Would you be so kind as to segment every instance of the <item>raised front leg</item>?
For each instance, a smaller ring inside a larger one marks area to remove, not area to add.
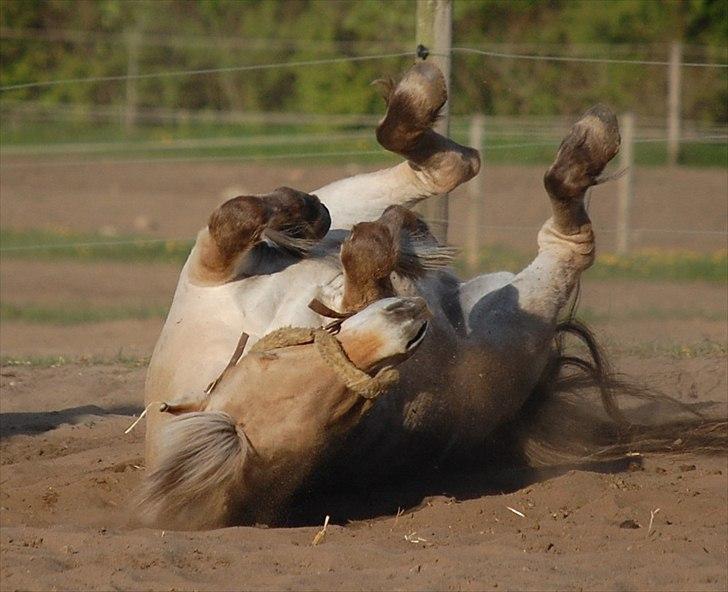
[[[267,239],[281,255],[299,255],[326,234],[330,225],[330,215],[317,196],[285,187],[281,187],[268,194],[259,196],[239,196],[227,201],[214,210],[209,219],[208,226],[199,233],[190,261],[190,277],[193,282],[203,285],[219,285],[238,278],[245,268],[254,266],[263,258],[253,253],[253,249]]]
[[[442,72],[431,63],[423,62],[413,66],[396,85],[390,85],[387,96],[387,112],[377,128],[377,139],[383,147],[404,157],[406,161],[394,167],[337,181],[317,190],[316,194],[329,209],[332,220],[332,228],[347,229],[358,222],[375,220],[390,205],[411,205],[423,199],[446,193],[475,176],[480,168],[480,158],[477,150],[463,146],[435,132],[432,128],[448,96]]]

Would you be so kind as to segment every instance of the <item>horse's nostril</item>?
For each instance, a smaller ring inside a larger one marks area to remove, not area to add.
[[[408,316],[412,318],[420,318],[424,316],[430,316],[429,310],[424,299],[417,297],[411,298],[400,298],[385,307],[385,312],[398,316]]]

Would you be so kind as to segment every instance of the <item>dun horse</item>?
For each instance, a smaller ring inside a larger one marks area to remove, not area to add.
[[[639,440],[656,449],[675,440],[673,429],[681,429],[683,445],[725,449],[725,424],[697,419],[658,428],[630,425],[620,413],[598,350],[588,331],[571,320],[559,322],[584,272],[595,260],[594,232],[583,201],[588,189],[604,180],[603,171],[620,147],[617,117],[605,106],[591,107],[568,132],[543,180],[553,213],[538,233],[539,253],[520,273],[490,273],[462,282],[444,268],[452,252],[436,242],[422,222],[405,209],[418,201],[447,193],[479,172],[479,153],[436,133],[431,127],[447,98],[443,76],[433,64],[419,63],[388,90],[387,111],[376,131],[381,145],[406,159],[394,167],[337,181],[309,194],[283,187],[263,196],[240,196],[214,210],[183,269],[166,324],[152,357],[146,385],[146,401],[197,399],[224,369],[242,331],[250,336],[248,349],[260,338],[282,327],[320,328],[337,316],[344,318],[385,296],[423,297],[434,316],[417,352],[399,365],[400,380],[391,386],[329,451],[330,464],[360,479],[376,478],[386,471],[427,467],[482,452],[496,434],[509,430],[530,462],[551,462],[608,451],[621,454]],[[574,433],[560,433],[573,406],[561,408],[560,416],[547,414],[556,386],[575,386],[562,372],[569,367],[582,371],[598,387],[610,418],[589,429],[577,447]],[[175,446],[177,430],[162,429],[172,414],[153,410],[147,424],[147,463],[153,472],[169,457],[159,452]],[[256,402],[275,392],[279,379],[272,373],[259,382],[245,377],[247,362],[236,369],[229,396],[257,387],[259,399],[245,398],[248,414],[259,414]],[[591,361],[562,355],[560,343],[563,333],[575,334],[591,349]],[[295,416],[318,413],[309,396],[302,396]],[[304,361],[287,369],[305,383],[312,367]]]

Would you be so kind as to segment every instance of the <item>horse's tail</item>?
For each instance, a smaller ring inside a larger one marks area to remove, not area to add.
[[[193,412],[178,416],[165,425],[161,436],[162,448],[158,462],[145,479],[138,498],[138,503],[145,523],[190,529],[225,525],[235,505],[235,494],[242,496],[244,464],[249,451],[249,446],[245,435],[232,417],[224,412]]]
[[[537,385],[516,419],[507,427],[516,439],[515,445],[521,459],[531,466],[541,466],[620,458],[630,453],[655,452],[724,454],[728,449],[728,419],[704,417],[692,408],[666,395],[632,383],[614,374],[594,335],[587,326],[573,318],[559,324],[556,333],[554,351]],[[620,409],[618,402],[620,396],[649,402],[668,416],[653,422],[645,422],[632,411]],[[564,338],[567,334],[576,337],[587,349],[588,357],[565,354]],[[595,390],[599,393],[603,411],[595,412],[594,406],[585,401],[585,393]]]

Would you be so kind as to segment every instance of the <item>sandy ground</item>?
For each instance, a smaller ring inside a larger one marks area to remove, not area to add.
[[[341,492],[302,504],[284,528],[244,527],[197,533],[163,531],[137,528],[127,502],[143,473],[143,429],[122,433],[141,410],[145,367],[136,361],[149,355],[163,321],[155,318],[63,326],[5,321],[0,332],[0,352],[7,357],[64,356],[67,362],[51,366],[6,365],[0,368],[0,590],[203,590],[250,589],[273,590],[727,590],[728,581],[728,460],[724,457],[650,455],[638,463],[560,471],[426,475],[408,483],[385,484],[361,493]],[[717,402],[724,413],[728,402],[728,291],[722,284],[613,281],[591,281],[585,276],[582,305],[620,370],[687,403]],[[137,174],[108,169],[100,177],[57,171],[52,178],[3,171],[2,225],[16,228],[65,226],[87,231],[113,222],[121,232],[131,231],[139,213],[156,221],[156,234],[190,236],[225,190],[250,175],[252,192],[285,183],[309,188],[340,175],[342,170],[288,171],[294,177],[274,181],[271,172],[205,166],[199,178],[182,180],[184,167]],[[178,272],[174,265],[1,261],[0,298],[3,303],[61,307],[165,306],[170,300]],[[725,204],[716,206],[715,191],[725,191],[725,177],[710,171],[687,171],[672,184],[653,171],[649,191],[655,206],[661,192],[671,198],[670,208],[661,207],[655,223],[717,228],[725,222]],[[509,213],[489,213],[499,223],[514,216],[531,181],[504,166],[495,172],[513,183]],[[520,210],[529,224],[539,225],[542,203]],[[311,544],[326,514],[333,520],[321,545]],[[692,186],[691,208],[676,202],[677,190]],[[167,216],[172,203],[188,205]],[[525,233],[524,242],[533,243],[533,233]],[[694,214],[697,206],[713,214]]]
[[[48,369],[2,368],[2,491],[0,503],[3,590],[53,590],[110,589],[141,590],[249,589],[526,590],[724,590],[728,584],[728,512],[726,504],[728,465],[725,458],[649,456],[641,467],[603,472],[583,470],[549,474],[457,475],[380,488],[356,495],[319,500],[320,514],[310,511],[304,526],[284,528],[234,528],[202,533],[167,532],[134,528],[126,501],[142,475],[143,430],[122,434],[139,408],[144,370],[117,365],[97,366],[71,365]],[[707,369],[722,376],[725,393],[725,360],[664,360],[643,365],[652,371],[670,365],[699,384]],[[321,545],[310,545],[326,512],[334,521]]]

